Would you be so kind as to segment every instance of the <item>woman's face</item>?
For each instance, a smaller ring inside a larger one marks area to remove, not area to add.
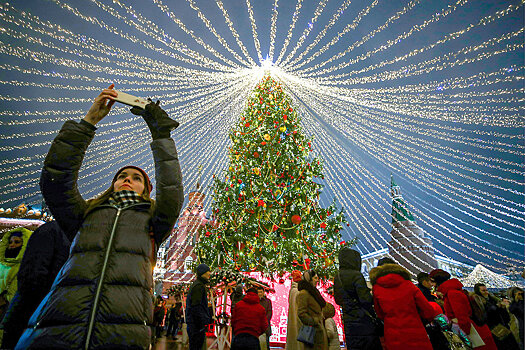
[[[145,187],[144,182],[144,178],[141,172],[133,168],[127,168],[120,172],[114,184],[114,189],[113,187],[114,192],[118,192],[124,190],[128,190],[133,191],[139,194],[143,194]]]
[[[312,285],[315,286],[316,286],[319,280],[319,279],[318,275],[314,275],[316,276],[312,277]]]
[[[23,241],[21,237],[16,236],[12,236],[11,238],[10,236],[8,248],[10,249],[14,249],[19,247],[22,246]]]

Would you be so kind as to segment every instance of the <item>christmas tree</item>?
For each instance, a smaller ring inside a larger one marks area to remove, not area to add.
[[[232,145],[229,149],[230,165],[225,172],[224,181],[215,176],[213,187],[213,219],[201,236],[197,246],[198,258],[212,267],[242,271],[260,271],[271,275],[299,268],[315,267],[321,276],[329,276],[335,271],[334,260],[341,246],[348,243],[341,242],[341,229],[346,222],[342,208],[338,211],[334,201],[327,209],[319,206],[319,196],[323,186],[314,180],[323,178],[321,159],[308,157],[312,147],[312,140],[306,137],[301,130],[300,120],[291,100],[285,93],[280,83],[267,76],[256,86],[238,123],[229,133]]]

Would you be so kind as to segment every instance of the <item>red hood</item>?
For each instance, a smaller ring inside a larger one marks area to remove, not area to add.
[[[396,273],[391,273],[384,276],[377,278],[376,283],[377,284],[384,288],[392,288],[396,287],[405,281],[407,280],[400,275]]]
[[[458,279],[454,278],[448,280],[444,282],[438,287],[438,291],[444,294],[445,295],[451,290],[460,290],[460,292],[463,288],[462,284]]]
[[[248,292],[243,298],[242,301],[243,301],[249,304],[256,304],[260,303],[260,300],[258,294],[252,292]]]

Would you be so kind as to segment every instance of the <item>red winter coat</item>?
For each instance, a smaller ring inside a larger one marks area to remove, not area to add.
[[[373,286],[373,292],[374,306],[378,317],[384,320],[384,333],[385,345],[388,350],[407,350],[411,349],[418,350],[431,350],[433,349],[421,318],[430,321],[438,314],[430,304],[422,293],[410,280],[410,276],[407,270],[396,264],[386,264],[370,270],[370,279]]]
[[[498,350],[492,336],[491,331],[487,325],[479,326],[477,325],[471,320],[472,312],[468,296],[463,291],[463,285],[458,279],[451,279],[442,283],[438,288],[438,292],[442,293],[444,297],[444,303],[445,313],[450,320],[456,318],[460,327],[467,335],[470,333],[471,325],[473,325],[486,345],[481,347],[477,347],[476,350]]]
[[[232,325],[234,336],[243,333],[248,333],[258,338],[262,334],[265,332],[268,327],[268,321],[267,321],[265,308],[261,304],[258,295],[253,292],[248,292],[241,301],[237,302],[232,313]]]

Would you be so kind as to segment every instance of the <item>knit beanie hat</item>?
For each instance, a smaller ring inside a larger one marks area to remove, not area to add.
[[[145,171],[140,168],[136,166],[130,165],[127,166],[125,166],[118,170],[113,179],[112,182],[113,183],[115,182],[119,174],[124,170],[128,168],[130,168],[134,169],[138,171],[142,174],[144,178],[145,186],[150,194],[152,190],[152,184],[148,176]]]
[[[201,264],[199,265],[198,265],[196,270],[197,274],[197,276],[201,276],[205,273],[211,270],[210,269],[207,264]]]
[[[293,272],[292,270],[291,277],[293,282],[298,282],[302,279],[302,275],[300,271],[298,270],[294,270]]]
[[[432,271],[431,271],[429,275],[429,276],[437,285],[441,285],[444,282],[451,278],[451,274],[441,269],[436,269]]]

